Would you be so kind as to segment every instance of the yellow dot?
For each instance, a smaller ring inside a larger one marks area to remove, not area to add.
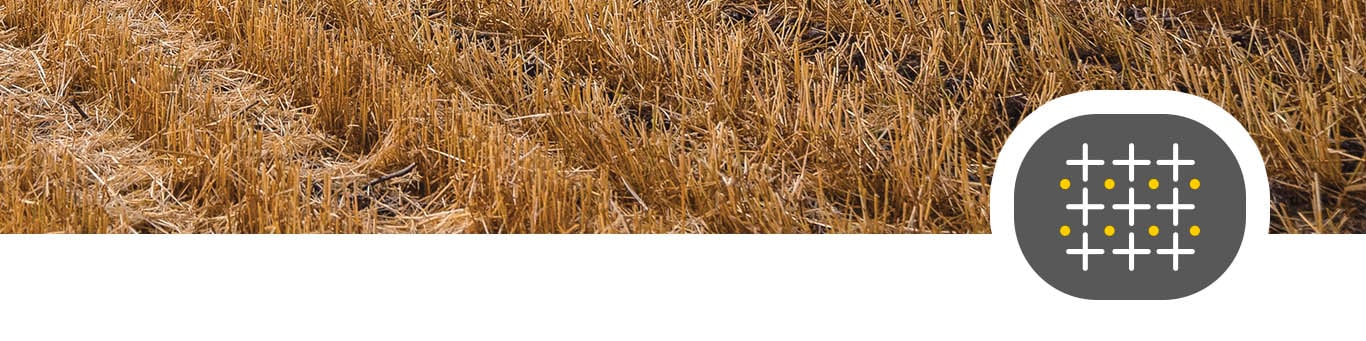
[[[1060,235],[1065,237],[1070,235],[1071,230],[1069,226],[1065,225],[1064,225],[1059,229]]]
[[[1200,180],[1198,179],[1192,178],[1189,183],[1189,187],[1193,190],[1198,190],[1201,185]]]
[[[1157,179],[1153,178],[1148,181],[1148,187],[1151,189],[1155,190],[1155,189],[1159,188],[1160,183]]]
[[[1107,237],[1112,236],[1113,236],[1115,232],[1115,228],[1111,225],[1107,225],[1104,229],[1104,232]]]
[[[1151,236],[1157,236],[1160,230],[1159,229],[1156,225],[1153,225],[1148,228],[1148,234]]]
[[[1060,182],[1060,188],[1064,190],[1066,190],[1070,188],[1071,184],[1070,180],[1066,178],[1062,178]]]
[[[1189,231],[1191,236],[1199,236],[1199,235],[1201,231],[1200,227],[1197,225],[1193,225],[1190,227],[1190,231]]]
[[[1114,188],[1115,184],[1114,180],[1112,179],[1107,178],[1104,182],[1104,187],[1108,190],[1110,190]]]

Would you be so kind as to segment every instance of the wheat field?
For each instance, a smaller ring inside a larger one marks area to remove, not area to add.
[[[1049,99],[1086,89],[1171,89],[1202,96],[1224,107],[1250,131],[1266,160],[1273,194],[1272,233],[1366,233],[1366,5],[1357,0],[1299,2],[1197,1],[827,0],[822,1],[484,0],[240,0],[7,0],[0,10],[0,233],[987,233],[989,187],[995,154],[1020,118]]]

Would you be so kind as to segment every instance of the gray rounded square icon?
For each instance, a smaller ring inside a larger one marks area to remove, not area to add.
[[[1259,156],[1247,156],[1251,141],[1240,125],[1233,134],[1225,123],[1222,134],[1196,119],[1233,120],[1219,108],[1212,116],[1200,116],[1169,105],[1138,105],[1089,114],[1069,105],[1067,115],[1052,115],[1045,124],[1031,126],[1027,145],[1008,140],[1002,153],[992,191],[993,231],[1010,227],[1028,265],[1049,285],[1069,295],[1089,299],[1173,299],[1191,295],[1209,286],[1229,268],[1241,246],[1246,232],[1267,223],[1249,211],[1268,206],[1264,170]],[[1179,98],[1208,112],[1213,104],[1197,97],[1173,92],[1117,91],[1100,95],[1111,99],[1128,93],[1141,98],[1160,97]],[[1087,101],[1091,105],[1106,105],[1106,101]],[[1010,225],[998,224],[997,219],[1009,219]]]
[[[1016,181],[1016,233],[1019,244],[1032,268],[1054,287],[1078,297],[1109,299],[1147,299],[1184,297],[1212,283],[1231,264],[1243,238],[1245,192],[1242,177],[1232,152],[1212,131],[1189,119],[1168,115],[1088,115],[1069,119],[1046,132],[1027,154]]]

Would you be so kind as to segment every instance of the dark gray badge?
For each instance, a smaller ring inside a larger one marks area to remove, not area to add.
[[[1001,159],[1012,172],[1010,193],[1000,193],[993,187],[993,210],[998,210],[995,195],[1009,195],[1014,235],[1029,265],[1047,284],[1072,296],[1090,299],[1169,299],[1187,296],[1208,287],[1230,267],[1250,226],[1249,207],[1267,207],[1249,199],[1249,181],[1261,181],[1259,197],[1265,198],[1264,167],[1257,156],[1255,165],[1245,165],[1227,140],[1190,111],[1178,112],[1161,105],[1136,106],[1113,112],[1053,114],[1047,127],[1035,127],[1029,146],[1016,146],[1012,160]],[[1262,179],[1248,179],[1244,167],[1254,167]],[[993,229],[1002,228],[995,220],[1000,217],[993,212]],[[1204,117],[1232,120],[1219,109],[1218,117]],[[1163,95],[1194,97],[1178,93],[1156,92]],[[1265,219],[1257,219],[1261,227],[1265,232]],[[1237,133],[1247,136],[1239,125]],[[995,178],[994,187],[1003,179]]]

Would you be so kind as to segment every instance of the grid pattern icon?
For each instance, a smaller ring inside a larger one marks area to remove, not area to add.
[[[1026,155],[1015,182],[1016,235],[1030,265],[1051,285],[1073,296],[1095,299],[1166,299],[1187,296],[1212,283],[1229,266],[1241,243],[1244,229],[1246,195],[1240,168],[1230,148],[1213,132],[1198,122],[1178,116],[1157,114],[1151,115],[1083,115],[1060,123],[1043,134]]]

